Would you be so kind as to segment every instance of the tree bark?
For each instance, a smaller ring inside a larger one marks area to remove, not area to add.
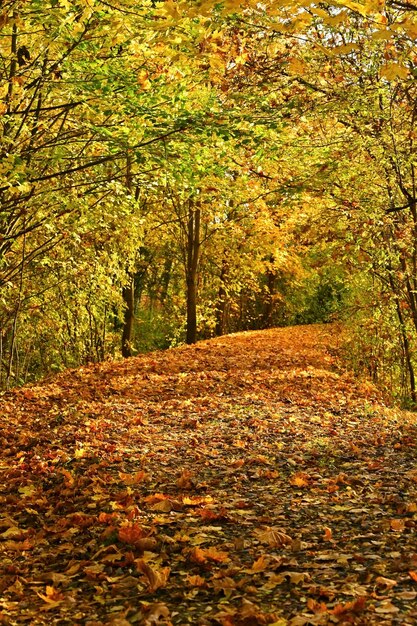
[[[266,270],[266,298],[264,303],[263,320],[263,326],[267,328],[271,327],[272,323],[274,308],[274,298],[276,286],[276,282],[277,276],[274,266],[275,259],[272,254],[269,259],[269,264]]]
[[[403,345],[404,355],[408,372],[410,384],[410,394],[412,402],[416,405],[417,399],[417,394],[415,374],[411,354],[410,344],[408,338],[404,319],[401,308],[400,300],[397,294],[391,272],[389,272],[389,279],[394,298],[398,320],[399,320],[401,336]]]
[[[221,336],[225,333],[226,315],[227,292],[226,287],[229,271],[229,264],[225,255],[222,260],[222,265],[220,275],[220,285],[219,285],[217,302],[216,311],[216,317],[215,336]]]
[[[200,249],[200,237],[201,209],[198,207],[195,208],[190,200],[188,216],[187,245],[186,285],[187,291],[186,297],[187,303],[186,338],[186,343],[191,344],[195,343],[197,339],[197,280]]]
[[[134,278],[129,271],[129,282],[122,288],[122,297],[125,305],[122,335],[122,357],[127,358],[132,356],[132,344],[135,313],[135,289]],[[126,154],[126,178],[125,182],[127,191],[130,193],[132,189],[132,158],[129,149]]]
[[[123,288],[122,293],[123,300],[125,304],[122,338],[122,357],[127,358],[132,356],[132,344],[134,321],[135,317],[134,310],[135,306],[134,289],[134,281],[131,276],[129,283]]]

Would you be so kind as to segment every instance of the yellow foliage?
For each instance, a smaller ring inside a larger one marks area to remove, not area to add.
[[[380,76],[389,80],[402,79],[406,79],[409,74],[408,69],[399,63],[395,62],[389,62],[382,68],[380,72]]]
[[[301,75],[305,74],[306,68],[304,61],[300,59],[296,58],[292,58],[289,63],[288,66],[288,70],[290,74]]]
[[[371,35],[371,39],[376,41],[383,40],[388,40],[392,37],[393,33],[390,30],[384,29],[376,31]]]

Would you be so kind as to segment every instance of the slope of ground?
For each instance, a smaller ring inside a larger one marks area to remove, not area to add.
[[[417,495],[416,426],[412,416],[387,410],[372,385],[355,381],[342,367],[337,356],[338,328],[331,326],[307,326],[234,335],[178,349],[68,372],[50,382],[6,394],[0,401],[1,488],[0,503],[0,624],[139,625],[301,626],[311,624],[417,624]]]

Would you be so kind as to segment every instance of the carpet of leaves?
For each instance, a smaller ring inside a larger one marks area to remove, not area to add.
[[[388,409],[371,383],[355,380],[338,359],[338,327],[315,325],[238,334],[115,363],[107,363],[67,372],[38,385],[10,392],[0,399],[0,624],[112,625],[291,626],[334,624],[417,624],[417,425],[412,414]]]

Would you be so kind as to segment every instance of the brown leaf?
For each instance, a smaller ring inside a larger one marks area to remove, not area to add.
[[[265,530],[256,530],[255,532],[262,543],[265,543],[274,548],[278,548],[293,544],[293,539],[284,532],[278,529],[274,528],[269,528]]]
[[[390,522],[390,526],[392,531],[399,532],[403,532],[405,528],[405,521],[402,519],[392,519]]]
[[[380,587],[385,587],[386,589],[390,589],[396,585],[397,585],[397,581],[392,579],[386,578],[382,576],[378,576],[375,580],[376,585]]]
[[[395,614],[400,612],[400,609],[396,606],[392,604],[390,600],[383,600],[380,605],[375,607],[374,609],[375,613],[380,614]]]
[[[214,547],[204,549],[196,547],[191,550],[190,555],[190,559],[198,563],[205,563],[208,561],[219,562],[217,563],[229,562],[230,560],[228,553],[223,551],[218,550]]]
[[[183,489],[192,489],[196,486],[195,485],[192,479],[193,475],[192,471],[187,470],[183,470],[183,471],[180,477],[176,480],[176,484],[178,488]]]
[[[253,563],[251,568],[247,570],[245,570],[245,572],[250,573],[257,573],[267,570],[270,565],[270,560],[267,556],[263,555],[262,555]]]
[[[173,505],[171,501],[167,499],[166,499],[158,502],[157,502],[150,507],[153,511],[157,511],[167,513],[171,512],[173,509]]]
[[[409,574],[413,581],[417,582],[417,572],[415,571],[409,571]]]
[[[141,526],[137,523],[133,522],[127,522],[119,528],[118,535],[119,540],[124,543],[131,545],[136,545],[140,540],[144,538],[145,532]]]
[[[290,484],[296,487],[301,488],[308,487],[310,484],[310,479],[308,475],[302,472],[298,472],[291,477]]]
[[[37,595],[47,603],[50,603],[54,604],[62,602],[64,600],[65,596],[60,592],[52,586],[46,586],[45,594],[37,593]]]
[[[347,613],[353,613],[357,614],[364,611],[367,599],[364,597],[360,597],[353,601],[337,605],[329,612],[337,616],[343,615]]]
[[[160,588],[162,588],[166,586],[169,576],[171,571],[169,567],[165,567],[159,570],[151,568],[143,559],[136,559],[135,561],[136,567],[138,571],[144,574],[148,581],[148,591],[153,592]]]
[[[142,482],[147,478],[147,474],[145,471],[141,470],[134,474],[130,474],[121,472],[119,472],[119,476],[125,485],[129,486],[138,484]]]
[[[206,580],[202,577],[198,575],[187,575],[187,577],[186,581],[189,586],[194,587],[205,587],[207,584]]]
[[[154,626],[157,624],[164,624],[164,626],[171,626],[171,621],[169,620],[170,612],[168,608],[164,603],[160,602],[153,603],[142,603],[143,621],[140,623],[144,626]]]

